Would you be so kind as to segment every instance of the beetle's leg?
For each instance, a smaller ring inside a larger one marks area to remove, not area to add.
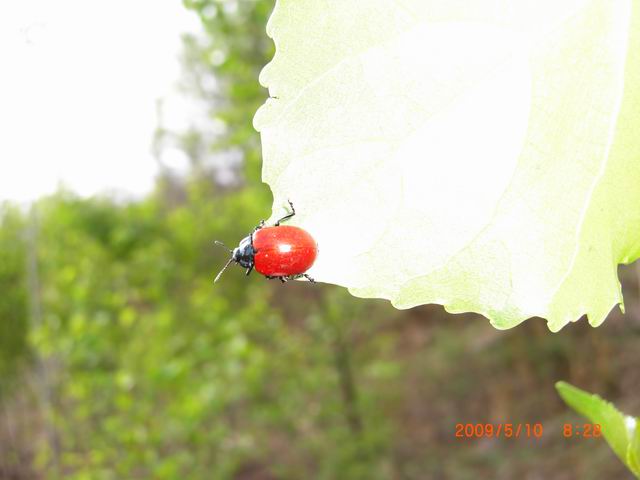
[[[288,281],[288,277],[284,276],[280,276],[279,278],[282,283],[286,283]]]
[[[281,222],[285,221],[291,218],[296,214],[295,209],[292,202],[289,200],[287,200],[291,208],[291,213],[288,214],[278,220],[275,224],[275,226],[279,226]]]
[[[254,267],[254,265],[252,265],[247,269],[246,274],[246,276],[249,276],[252,271]]]
[[[254,247],[253,242],[253,237],[254,233],[262,227],[264,223],[264,220],[262,220],[259,225],[260,226],[257,226],[251,234],[250,237],[250,245],[254,255],[257,253]]]
[[[312,277],[305,273],[306,274],[302,274],[302,276],[306,278],[309,282],[314,283],[315,283],[315,281]]]
[[[254,233],[264,227],[265,223],[265,220],[261,220],[258,225],[254,228]]]

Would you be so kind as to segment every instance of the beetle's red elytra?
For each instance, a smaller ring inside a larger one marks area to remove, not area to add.
[[[317,244],[307,231],[294,226],[275,226],[260,229],[255,232],[253,237],[254,257],[255,270],[268,277],[280,277],[304,274],[313,264],[317,256]]]
[[[314,279],[305,273],[316,260],[318,249],[317,244],[311,235],[301,228],[293,226],[281,226],[280,223],[289,219],[295,215],[294,205],[289,201],[291,212],[277,221],[274,226],[265,227],[263,221],[257,226],[251,234],[241,240],[239,246],[232,250],[228,249],[231,254],[231,258],[215,278],[214,283],[218,281],[222,274],[233,261],[245,269],[248,276],[254,268],[268,279],[278,279],[283,282],[302,277],[314,283]],[[217,244],[224,246],[221,242],[216,241]]]

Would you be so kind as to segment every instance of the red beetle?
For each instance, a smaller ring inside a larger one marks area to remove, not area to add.
[[[265,227],[262,220],[253,232],[242,240],[237,248],[230,250],[231,258],[216,277],[214,282],[218,281],[222,274],[233,261],[245,269],[248,276],[254,268],[268,279],[279,278],[282,282],[303,277],[314,283],[314,279],[305,273],[313,264],[317,256],[318,249],[315,241],[309,233],[299,227],[291,226],[281,226],[280,223],[291,218],[295,215],[295,210],[291,201],[289,201],[291,212],[277,221],[273,227]],[[216,241],[216,243],[226,248],[221,242]]]

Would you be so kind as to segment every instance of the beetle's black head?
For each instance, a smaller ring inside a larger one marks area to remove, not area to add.
[[[249,235],[242,240],[237,248],[234,249],[232,253],[232,260],[234,261],[244,268],[251,268],[254,264],[254,257],[255,253],[252,242],[252,237],[253,236]]]
[[[252,268],[254,264],[255,249],[253,248],[252,235],[250,235],[241,240],[239,246],[232,250],[227,247],[221,242],[217,241],[215,243],[222,246],[231,253],[231,257],[216,277],[214,283],[218,281],[221,276],[231,263],[234,262],[245,268]]]

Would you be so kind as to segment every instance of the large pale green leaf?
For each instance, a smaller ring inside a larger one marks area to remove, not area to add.
[[[276,44],[276,55],[260,76],[272,96],[258,112],[253,123],[262,135],[264,161],[263,179],[274,192],[274,217],[281,215],[287,198],[293,199],[298,213],[293,222],[309,230],[318,240],[321,255],[310,273],[320,281],[346,286],[356,296],[387,298],[400,309],[426,303],[441,303],[450,312],[476,311],[488,317],[496,328],[509,328],[534,315],[546,318],[552,331],[587,314],[591,325],[598,326],[615,304],[623,304],[616,266],[640,257],[640,0],[491,1],[405,0],[278,0],[267,29]]]
[[[640,453],[639,449],[640,443],[640,424],[636,418],[624,415],[612,404],[604,400],[597,395],[588,393],[565,382],[556,382],[556,389],[565,402],[577,412],[584,416],[594,423],[600,425],[602,434],[614,452],[633,474],[640,478]]]

